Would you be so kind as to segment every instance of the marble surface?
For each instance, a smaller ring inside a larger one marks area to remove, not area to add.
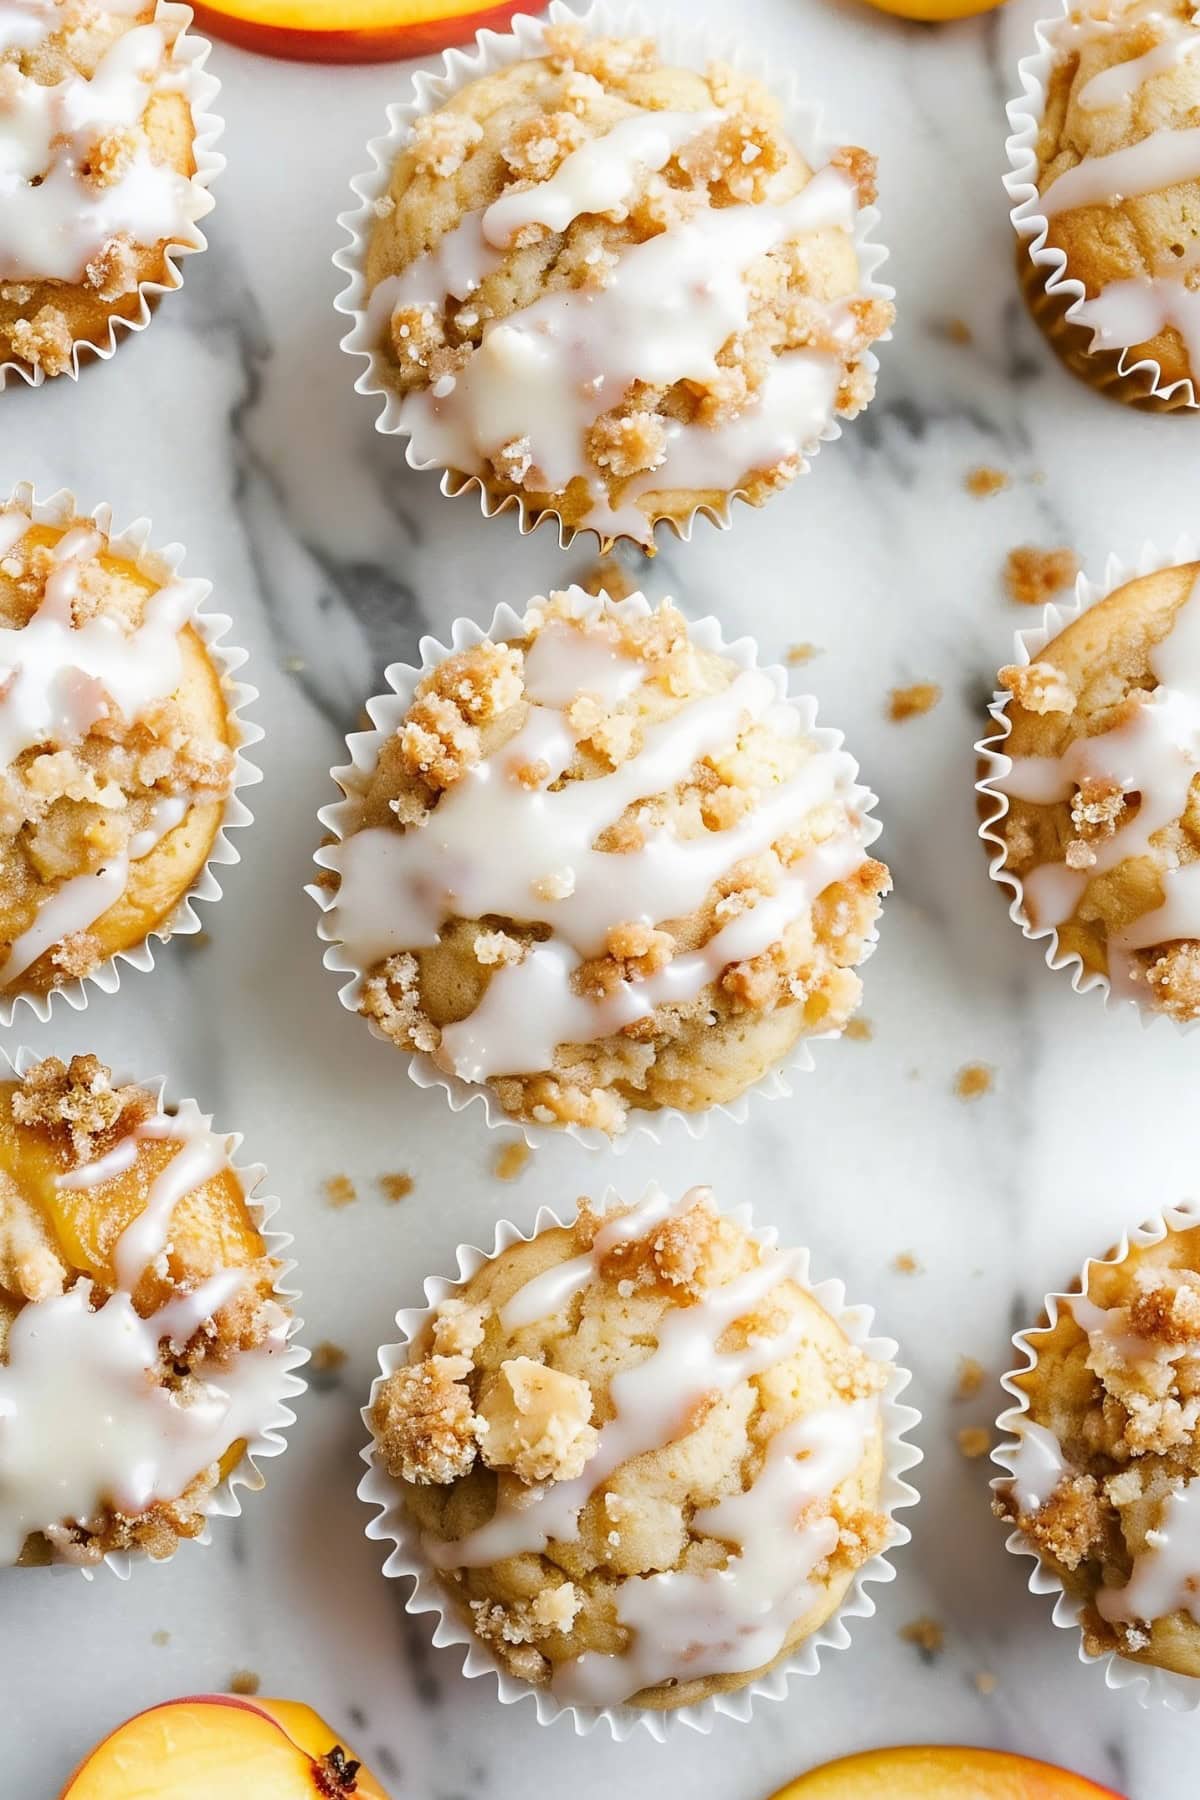
[[[1009,924],[974,837],[971,750],[993,674],[1025,616],[1002,596],[999,568],[1012,545],[1072,543],[1091,566],[1194,524],[1197,428],[1183,419],[1138,417],[1092,396],[1055,367],[1018,303],[1003,190],[1004,108],[1037,1],[943,30],[904,25],[845,0],[741,0],[739,26],[829,95],[843,133],[881,152],[882,207],[901,313],[874,406],[790,493],[687,546],[665,543],[646,584],[759,639],[772,658],[802,639],[823,648],[806,673],[877,789],[896,886],[866,983],[872,1042],[825,1044],[791,1102],[759,1103],[749,1125],[612,1159],[561,1142],[503,1186],[476,1110],[456,1120],[338,1005],[302,891],[330,765],[386,660],[412,655],[419,632],[559,584],[591,559],[439,496],[372,427],[373,406],[355,395],[333,312],[335,216],[405,69],[324,70],[274,63],[218,46],[228,158],[204,255],[146,333],[78,383],[6,392],[0,405],[0,480],[61,484],[184,541],[253,655],[265,778],[206,946],[181,939],[113,998],[8,1035],[46,1052],[88,1048],[200,1098],[269,1165],[301,1263],[308,1341],[340,1344],[346,1367],[303,1400],[290,1449],[242,1520],[128,1583],[22,1570],[0,1574],[0,1791],[6,1800],[46,1800],[93,1739],[144,1703],[224,1685],[241,1668],[343,1720],[396,1793],[440,1800],[479,1795],[650,1793],[663,1776],[726,1800],[756,1800],[809,1764],[871,1744],[938,1739],[1010,1747],[1066,1763],[1141,1800],[1194,1796],[1200,1719],[1148,1714],[1079,1663],[987,1513],[987,1465],[960,1457],[954,1433],[995,1414],[999,1390],[952,1405],[956,1357],[969,1352],[998,1375],[1014,1324],[1127,1222],[1193,1188],[1196,1041],[1103,1013],[1096,996],[1077,998]],[[746,1725],[618,1746],[498,1705],[489,1681],[466,1682],[382,1576],[357,1497],[360,1403],[394,1310],[502,1212],[518,1219],[614,1181],[632,1196],[651,1175],[753,1202],[899,1337],[925,1419],[914,1538],[852,1646]],[[937,711],[901,726],[885,718],[887,690],[918,679],[942,684]],[[897,1633],[920,1613],[944,1623],[945,1653],[930,1663]],[[994,1090],[969,1106],[953,1094],[956,1070],[976,1059],[994,1067]],[[1011,485],[988,501],[967,494],[963,477],[978,463],[1004,468]],[[321,1183],[337,1172],[356,1182],[357,1204],[331,1211]],[[411,1197],[389,1206],[376,1178],[403,1169],[416,1177]],[[970,344],[947,339],[947,318],[967,321]]]

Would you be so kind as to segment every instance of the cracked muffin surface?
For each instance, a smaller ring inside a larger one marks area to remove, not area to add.
[[[181,579],[149,552],[123,551],[87,516],[52,524],[37,521],[27,495],[0,506],[0,657],[11,672],[0,694],[0,993],[39,995],[90,973],[115,953],[138,945],[169,916],[198,877],[217,837],[234,782],[238,726],[229,709],[226,678],[193,621],[205,584]]]
[[[189,1101],[170,1114],[146,1087],[116,1084],[109,1069],[92,1055],[33,1063],[19,1078],[0,1081],[0,1565],[59,1562],[90,1566],[111,1553],[141,1553],[159,1560],[204,1530],[213,1491],[241,1462],[249,1442],[280,1423],[290,1314],[274,1292],[280,1265],[269,1255],[230,1157],[230,1144]]]
[[[498,1253],[441,1300],[399,1367],[375,1384],[370,1411],[377,1460],[396,1482],[450,1603],[505,1671],[574,1704],[674,1707],[743,1686],[785,1656],[835,1612],[858,1568],[890,1541],[891,1526],[881,1507],[883,1443],[879,1398],[892,1370],[855,1346],[806,1286],[803,1256],[769,1248],[715,1208],[709,1189],[693,1189],[674,1201],[654,1187],[637,1204],[596,1211],[586,1201],[571,1227],[547,1229]]]
[[[1011,1423],[1020,1445],[1013,1455],[1013,1480],[999,1483],[996,1510],[1018,1528],[1078,1605],[1085,1646],[1093,1656],[1109,1652],[1191,1676],[1200,1676],[1200,1532],[1196,1524],[1200,1469],[1200,1228],[1170,1228],[1159,1242],[1134,1245],[1120,1261],[1088,1264],[1085,1291],[1060,1301],[1057,1323],[1025,1333],[1034,1363],[1011,1380],[1028,1398],[1029,1411]]]
[[[1185,1023],[1200,1015],[1200,635],[1199,564],[1184,564],[1133,579],[1086,609],[1025,665],[1001,669],[1011,733],[995,746],[1013,761],[1011,771],[988,779],[988,789],[1008,796],[1008,812],[991,827],[1004,843],[1004,867],[1022,880],[1029,924],[1055,928],[1061,950],[1080,956],[1085,969],[1107,976],[1115,994]]]
[[[875,198],[874,159],[847,145],[813,170],[790,138],[779,103],[758,83],[715,63],[703,73],[663,65],[652,40],[590,38],[577,26],[548,25],[542,53],[471,80],[438,109],[417,118],[373,209],[365,265],[367,296],[361,347],[374,353],[420,462],[478,478],[495,501],[518,496],[535,519],[551,509],[569,526],[650,542],[656,520],[685,521],[702,505],[723,513],[734,491],[757,504],[792,480],[837,417],[852,418],[872,397],[875,377],[867,349],[891,326],[891,301],[868,293],[854,237],[859,210]]]
[[[353,1001],[383,1036],[463,1082],[488,1085],[505,1112],[526,1123],[622,1131],[632,1109],[698,1110],[736,1097],[784,1058],[803,1035],[840,1030],[862,992],[855,967],[869,951],[888,871],[866,852],[877,831],[853,761],[786,692],[782,672],[742,666],[696,639],[670,602],[651,613],[639,595],[619,604],[571,590],[532,605],[509,640],[473,643],[427,669],[370,768],[337,772],[348,797],[337,843],[321,852],[329,898],[324,931],[359,971]]]

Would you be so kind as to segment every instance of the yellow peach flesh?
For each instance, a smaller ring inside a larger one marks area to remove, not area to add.
[[[958,1746],[908,1746],[860,1753],[810,1771],[779,1791],[772,1800],[968,1800],[1057,1800],[1121,1800],[1120,1796],[1073,1773],[1048,1764],[1005,1753]]]

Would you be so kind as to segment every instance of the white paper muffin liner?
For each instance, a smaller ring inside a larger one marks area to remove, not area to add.
[[[683,1129],[693,1140],[704,1136],[714,1115],[744,1124],[753,1097],[791,1098],[788,1077],[809,1072],[815,1067],[810,1045],[818,1039],[840,1037],[840,1031],[802,1036],[784,1060],[733,1100],[699,1111],[630,1109],[625,1130],[612,1138],[600,1130],[576,1125],[541,1127],[507,1114],[487,1084],[470,1084],[441,1070],[429,1054],[404,1050],[410,1079],[420,1088],[442,1088],[453,1113],[479,1102],[488,1128],[517,1129],[534,1150],[568,1136],[590,1149],[622,1151],[638,1139],[661,1143],[660,1131]],[[319,810],[318,821],[340,842],[354,830],[360,796],[375,769],[382,746],[403,721],[420,678],[451,655],[486,638],[497,643],[524,635],[524,615],[502,602],[486,627],[461,617],[452,624],[447,645],[428,635],[419,640],[420,666],[394,663],[383,672],[391,690],[368,701],[365,709],[375,729],[352,734],[346,740],[352,761],[330,771],[345,798]],[[758,665],[758,644],[748,636],[726,642],[719,620],[711,616],[688,622],[689,637],[699,646],[727,657],[741,669],[759,666],[777,682],[780,697],[792,700],[800,712],[802,729],[824,750],[841,750],[843,733],[816,726],[817,702],[814,696],[787,694],[788,670],[779,665]],[[327,946],[323,960],[326,968],[349,978],[338,992],[343,1006],[357,1015],[361,982],[367,972],[354,962],[325,916],[318,923],[318,935]],[[587,617],[607,607],[618,617],[646,617],[652,609],[640,592],[616,603],[603,592],[597,597],[572,588],[572,617]],[[863,847],[868,849],[883,829],[871,813],[878,800],[869,790],[856,784],[847,794],[845,803],[863,816]],[[327,916],[336,905],[336,892],[313,883],[305,889]],[[322,868],[330,868],[330,846],[323,846],[313,858]],[[879,938],[876,926],[867,937],[863,961],[870,957]],[[373,1020],[364,1020],[374,1036],[398,1051]]]
[[[516,14],[507,33],[480,30],[473,48],[447,50],[440,73],[415,72],[410,99],[387,108],[388,130],[367,145],[372,167],[350,183],[358,203],[337,219],[350,241],[333,255],[334,265],[350,278],[334,304],[352,322],[341,348],[366,365],[355,382],[356,391],[381,400],[375,423],[378,432],[403,437],[407,464],[417,470],[442,469],[441,492],[448,496],[477,493],[483,518],[514,509],[523,536],[548,520],[557,525],[559,546],[565,548],[578,536],[594,536],[603,547],[627,537],[644,549],[649,544],[620,531],[612,537],[597,527],[568,525],[554,508],[530,509],[521,495],[492,495],[481,477],[447,469],[404,429],[400,423],[401,400],[383,377],[384,362],[372,342],[367,318],[365,264],[377,200],[386,192],[393,165],[414,119],[439,108],[467,83],[522,60],[541,55],[546,25],[575,24],[601,35],[654,36],[664,63],[702,69],[714,58],[764,82],[782,103],[789,132],[812,169],[823,166],[842,141],[827,134],[823,106],[805,99],[791,70],[752,54],[743,37],[717,37],[688,25],[683,9],[660,9],[652,14],[621,0],[596,0],[577,13],[561,0],[553,0],[542,17]],[[876,207],[858,209],[854,234],[862,296],[891,300],[895,291],[875,277],[889,252],[871,237],[880,217]],[[732,525],[731,500],[744,498],[744,490],[734,490],[721,507],[700,506],[684,521],[664,520],[681,540],[690,541],[696,518],[702,515],[723,530]],[[822,443],[839,439],[843,428],[836,416],[805,451],[802,473]],[[878,359],[869,351],[862,360],[874,377]]]
[[[295,1341],[304,1324],[291,1310],[300,1293],[288,1280],[298,1265],[285,1255],[294,1242],[291,1233],[269,1228],[280,1206],[279,1198],[256,1193],[268,1173],[264,1164],[239,1162],[237,1154],[244,1134],[224,1133],[229,1164],[241,1184],[252,1220],[262,1237],[266,1254],[281,1263],[273,1292],[289,1315],[285,1347],[279,1355],[279,1396],[275,1406],[247,1447],[238,1463],[207,1496],[204,1509],[208,1519],[240,1517],[242,1510],[240,1490],[256,1492],[267,1483],[259,1464],[282,1454],[287,1447],[285,1434],[296,1418],[288,1403],[306,1391],[308,1383],[295,1372],[310,1359],[310,1352]],[[199,1105],[195,1100],[172,1101],[165,1093],[165,1077],[146,1078],[114,1072],[115,1085],[132,1083],[153,1094],[161,1107],[172,1112]],[[11,1055],[0,1047],[0,1080],[18,1079],[47,1053],[21,1047]],[[129,1552],[113,1552],[102,1558],[105,1565],[120,1579],[128,1579],[135,1565],[156,1560]],[[91,1581],[97,1568],[55,1563],[35,1566],[48,1568],[55,1576],[80,1575]],[[195,1539],[183,1540],[170,1557],[159,1561],[172,1562],[184,1542],[207,1546],[213,1537],[208,1523]]]
[[[410,1614],[433,1613],[437,1620],[432,1636],[434,1647],[466,1646],[462,1669],[464,1677],[494,1676],[502,1705],[532,1698],[540,1725],[568,1716],[577,1735],[585,1737],[601,1725],[620,1743],[643,1727],[658,1743],[683,1726],[708,1734],[720,1717],[749,1721],[756,1700],[785,1700],[792,1677],[816,1675],[824,1652],[845,1648],[851,1640],[847,1620],[874,1615],[876,1605],[867,1585],[895,1580],[889,1553],[909,1542],[912,1533],[894,1517],[899,1509],[916,1504],[920,1495],[902,1476],[922,1461],[922,1452],[905,1436],[920,1423],[920,1412],[898,1399],[912,1379],[908,1371],[896,1366],[880,1397],[884,1466],[879,1506],[893,1524],[889,1546],[858,1569],[837,1611],[767,1675],[735,1691],[719,1693],[689,1706],[663,1710],[622,1705],[601,1708],[562,1704],[549,1693],[505,1672],[452,1606],[422,1551],[419,1532],[403,1506],[400,1487],[375,1458],[373,1438],[361,1454],[368,1467],[357,1493],[376,1513],[366,1528],[368,1538],[392,1546],[382,1569],[387,1578],[408,1577],[414,1584],[404,1608]],[[479,1269],[514,1244],[574,1222],[543,1206],[527,1233],[508,1220],[498,1221],[491,1250],[461,1244],[456,1251],[457,1276],[431,1277],[423,1282],[427,1305],[399,1311],[395,1317],[400,1339],[379,1349],[380,1371],[361,1417],[370,1432],[370,1412],[380,1381],[407,1363],[409,1347],[420,1335],[438,1304]],[[872,1335],[873,1308],[847,1305],[842,1281],[812,1281],[805,1251],[805,1264],[793,1277],[840,1324],[848,1339],[875,1361],[890,1362],[899,1348],[892,1339]],[[730,1215],[764,1245],[774,1246],[778,1235],[774,1228],[752,1226],[749,1206],[731,1208]],[[606,1211],[620,1200],[610,1188],[603,1203]]]
[[[1083,349],[1083,334],[1089,329],[1073,315],[1086,298],[1085,284],[1069,274],[1065,252],[1047,242],[1050,223],[1040,209],[1036,145],[1056,56],[1050,34],[1073,9],[1075,0],[1061,0],[1061,12],[1034,25],[1037,48],[1017,65],[1022,93],[1007,104],[1010,132],[1005,145],[1010,168],[1003,181],[1012,204],[1010,219],[1029,260],[1022,263],[1022,282],[1038,321],[1074,372],[1117,397],[1157,410],[1193,408],[1200,404],[1191,378],[1165,382],[1159,363],[1150,357],[1134,358],[1132,348],[1118,350],[1103,343],[1099,331],[1093,329],[1089,348]],[[1057,334],[1062,322],[1079,341],[1078,353]]]
[[[171,68],[181,75],[181,84],[190,101],[194,130],[193,157],[196,167],[191,182],[193,201],[191,216],[181,236],[171,239],[165,253],[166,280],[141,282],[138,287],[138,311],[131,317],[110,314],[100,341],[80,339],[73,344],[70,366],[61,373],[77,381],[82,365],[93,359],[106,361],[116,352],[121,335],[140,332],[149,324],[158,298],[183,286],[182,258],[207,248],[207,240],[197,223],[213,209],[212,183],[225,167],[225,157],[214,148],[224,129],[224,121],[212,109],[220,90],[220,82],[205,66],[211,50],[210,42],[188,30],[194,16],[190,6],[171,0],[158,0],[153,22],[178,31],[168,55]],[[12,379],[36,388],[51,380],[40,365],[31,366],[17,359],[0,361],[0,390]]]
[[[1142,1707],[1162,1705],[1174,1712],[1191,1712],[1200,1707],[1200,1680],[1126,1658],[1113,1651],[1094,1656],[1086,1648],[1082,1634],[1079,1603],[1065,1592],[1059,1579],[1042,1561],[1034,1545],[1017,1529],[1006,1539],[1006,1547],[1012,1554],[1033,1558],[1027,1585],[1032,1593],[1054,1597],[1053,1624],[1079,1634],[1078,1660],[1101,1669],[1109,1689],[1131,1689]],[[1065,1290],[1048,1295],[1044,1302],[1047,1325],[1052,1328],[1069,1299],[1087,1295],[1091,1269],[1121,1263],[1132,1248],[1158,1244],[1172,1231],[1187,1231],[1200,1227],[1200,1202],[1184,1199],[1124,1235],[1110,1255],[1085,1260],[1074,1296]],[[1002,1377],[1002,1385],[1017,1403],[999,1416],[996,1429],[1008,1437],[992,1451],[992,1460],[1007,1473],[992,1480],[993,1491],[1007,1487],[1015,1472],[1013,1462],[1020,1445],[1020,1422],[1030,1409],[1028,1396],[1018,1384],[1018,1377],[1027,1373],[1038,1361],[1038,1350],[1030,1338],[1047,1327],[1038,1324],[1015,1334],[1011,1342],[1024,1359],[1023,1364]]]
[[[261,771],[246,759],[245,750],[262,739],[264,730],[241,712],[258,698],[258,689],[233,678],[249,657],[245,650],[222,642],[234,624],[229,615],[201,610],[213,587],[209,581],[179,576],[185,548],[175,542],[157,550],[150,545],[151,521],[142,517],[120,532],[113,529],[111,508],[104,503],[85,513],[69,490],[63,489],[39,502],[30,483],[20,483],[2,503],[22,507],[35,523],[64,526],[74,520],[91,520],[110,537],[110,550],[154,578],[177,577],[196,591],[196,609],[188,619],[202,639],[219,673],[229,719],[237,734],[235,770],[221,825],[200,874],[165,919],[159,922],[140,943],[119,952],[83,977],[41,994],[0,992],[0,1027],[10,1027],[20,1006],[26,1006],[39,1021],[46,1022],[57,1000],[80,1012],[87,1006],[91,988],[113,994],[120,986],[122,964],[143,972],[154,967],[154,942],[199,932],[203,927],[194,904],[219,900],[222,890],[215,869],[240,863],[240,853],[229,840],[227,832],[252,824],[253,816],[240,794],[261,780]]]
[[[992,880],[1010,892],[1009,916],[1028,940],[1045,943],[1045,962],[1051,970],[1069,969],[1073,989],[1080,994],[1100,990],[1106,1007],[1114,1011],[1135,1010],[1146,1028],[1170,1016],[1124,996],[1114,996],[1109,978],[1098,971],[1086,969],[1079,954],[1062,950],[1055,926],[1033,927],[1025,911],[1023,880],[1005,864],[1006,846],[998,827],[1009,811],[1008,798],[996,784],[1011,772],[1012,761],[1003,748],[1012,730],[1007,709],[1012,696],[998,688],[988,709],[997,729],[975,745],[977,767],[984,771],[976,783],[981,815],[978,835],[989,848],[989,873]],[[1127,565],[1113,554],[1107,561],[1101,582],[1094,582],[1080,572],[1073,599],[1045,607],[1041,625],[1016,631],[1012,662],[1021,668],[1036,660],[1046,646],[1085,611],[1127,583],[1160,570],[1200,560],[1200,543],[1183,534],[1169,552],[1163,553],[1147,542],[1133,565]],[[1169,1021],[1177,1031],[1188,1033],[1199,1021]]]

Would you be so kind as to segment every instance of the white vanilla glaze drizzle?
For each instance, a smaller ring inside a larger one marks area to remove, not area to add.
[[[609,1391],[615,1416],[600,1429],[598,1447],[579,1478],[550,1483],[538,1494],[523,1493],[519,1502],[501,1501],[489,1522],[455,1543],[426,1539],[426,1551],[440,1568],[480,1567],[526,1551],[542,1551],[550,1541],[573,1542],[578,1538],[580,1513],[588,1500],[621,1466],[647,1451],[664,1446],[686,1432],[702,1397],[726,1394],[748,1378],[788,1358],[802,1340],[807,1325],[803,1313],[796,1313],[774,1338],[751,1337],[743,1350],[721,1354],[716,1347],[727,1327],[753,1311],[779,1283],[796,1276],[804,1261],[800,1253],[765,1250],[758,1265],[686,1306],[669,1308],[659,1323],[656,1347],[644,1361],[613,1376]],[[652,1189],[627,1236],[642,1235],[667,1216],[684,1210],[697,1198],[694,1189],[666,1207]],[[541,1307],[555,1295],[539,1276],[529,1301],[522,1289],[507,1302],[519,1321],[528,1319],[528,1307]]]
[[[1013,1429],[1018,1439],[1018,1448],[1010,1453],[1013,1495],[1022,1516],[1034,1516],[1049,1499],[1065,1475],[1071,1472],[1071,1466],[1066,1460],[1057,1437],[1047,1428],[1023,1416],[1013,1424]]]
[[[1193,54],[1200,45],[1200,33],[1192,23],[1154,13],[1144,15],[1142,22],[1155,24],[1161,32],[1159,42],[1143,54],[1103,69],[1089,80],[1076,96],[1076,102],[1084,111],[1101,111],[1120,105],[1135,94],[1148,81],[1172,69]]]
[[[625,921],[657,923],[694,913],[719,877],[744,858],[760,854],[819,806],[843,803],[853,783],[854,762],[842,751],[813,752],[789,780],[761,790],[757,805],[732,827],[681,839],[670,826],[645,826],[642,847],[619,854],[595,850],[595,840],[633,804],[674,788],[703,756],[732,745],[747,722],[761,719],[784,736],[796,736],[800,718],[769,674],[754,668],[739,671],[726,689],[691,700],[662,724],[646,726],[641,750],[606,776],[530,791],[515,772],[532,761],[546,765],[550,783],[568,766],[576,736],[557,707],[534,703],[518,735],[449,788],[420,829],[373,828],[353,833],[331,851],[330,864],[341,878],[330,926],[364,971],[393,953],[434,945],[447,918],[501,917],[550,925],[554,935],[494,974],[476,1011],[442,1033],[442,1051],[465,1081],[550,1067],[557,1044],[590,1042],[619,1030],[665,1002],[691,1000],[731,962],[761,953],[834,881],[848,877],[864,858],[862,825],[847,814],[845,830],[792,864],[775,891],[725,924],[700,950],[679,955],[646,981],[622,983],[602,1002],[575,993],[570,978],[583,960],[603,953],[608,930]],[[539,634],[530,653],[534,691],[544,693],[599,691],[610,700],[635,690],[638,665],[613,655],[602,635],[554,621]],[[553,890],[541,885],[556,875],[563,878]]]
[[[111,131],[126,132],[139,127],[153,87],[178,85],[178,76],[170,71],[165,34],[158,24],[143,24],[122,33],[101,58],[90,79],[74,71],[55,85],[42,85],[11,67],[7,74],[14,90],[0,104],[0,276],[9,279],[82,280],[87,263],[115,237],[126,236],[140,246],[178,237],[195,213],[190,181],[167,165],[153,161],[147,143],[140,142],[115,180],[103,186],[87,180],[83,171],[99,140]],[[11,13],[0,21],[0,32],[23,49],[38,40],[29,36],[25,13]],[[46,21],[39,37],[54,26],[53,18]]]
[[[1040,805],[1069,801],[1081,782],[1089,778],[1114,782],[1126,793],[1141,795],[1136,812],[1108,837],[1089,844],[1096,860],[1080,872],[1054,862],[1030,873],[1024,884],[1033,924],[1057,927],[1073,916],[1090,880],[1131,858],[1156,856],[1151,838],[1184,815],[1193,778],[1200,772],[1200,581],[1175,614],[1170,632],[1153,649],[1148,660],[1159,684],[1122,724],[1102,734],[1074,739],[1060,756],[1019,756],[1011,759],[1011,769],[993,784],[1009,797]],[[1160,870],[1165,903],[1108,937],[1109,975],[1115,992],[1133,995],[1131,952],[1180,938],[1200,938],[1200,864]]]
[[[654,1183],[636,1205],[606,1222],[596,1232],[590,1250],[550,1269],[524,1284],[500,1309],[498,1317],[504,1331],[515,1331],[558,1312],[574,1297],[597,1278],[604,1258],[616,1247],[645,1237],[661,1222],[712,1196],[710,1188],[690,1188],[679,1200],[673,1200]]]
[[[244,1268],[220,1269],[194,1290],[182,1290],[148,1319],[137,1314],[131,1294],[146,1270],[168,1252],[171,1215],[179,1201],[228,1164],[228,1140],[212,1134],[210,1120],[188,1101],[175,1116],[157,1112],[141,1122],[107,1154],[58,1177],[58,1186],[69,1193],[96,1186],[133,1168],[142,1142],[175,1140],[179,1147],[153,1180],[144,1208],[124,1230],[114,1251],[118,1287],[97,1307],[91,1281],[80,1280],[64,1294],[22,1306],[10,1327],[6,1361],[0,1361],[0,1565],[15,1562],[27,1535],[67,1520],[85,1528],[95,1524],[106,1505],[135,1517],[159,1500],[176,1498],[238,1439],[258,1437],[282,1398],[281,1360],[287,1344],[287,1318],[278,1307],[263,1345],[237,1354],[226,1367],[192,1380],[184,1394],[165,1389],[156,1378],[164,1342],[178,1354],[206,1321],[231,1300],[247,1277]]]
[[[1048,219],[1075,208],[1115,204],[1125,199],[1146,195],[1200,177],[1200,126],[1160,130],[1122,149],[1087,157],[1057,177],[1041,195],[1040,211]]]
[[[1174,1490],[1166,1497],[1158,1526],[1146,1533],[1146,1548],[1135,1557],[1130,1578],[1124,1587],[1101,1587],[1096,1596],[1096,1609],[1105,1620],[1150,1623],[1182,1610],[1200,1624],[1200,1488],[1194,1482]]]
[[[802,1524],[800,1515],[829,1501],[836,1488],[859,1468],[878,1419],[878,1403],[872,1398],[825,1408],[795,1422],[771,1439],[762,1468],[749,1488],[694,1513],[691,1530],[724,1541],[733,1550],[725,1568],[700,1572],[676,1571],[625,1580],[616,1593],[616,1615],[632,1636],[622,1655],[589,1652],[558,1669],[551,1684],[555,1697],[567,1703],[602,1706],[622,1703],[647,1686],[751,1670],[773,1661],[784,1647],[789,1631],[817,1600],[812,1572],[838,1546],[838,1521],[827,1511]]]
[[[1070,315],[1073,321],[1093,329],[1104,348],[1128,348],[1147,342],[1172,326],[1183,340],[1192,372],[1200,377],[1200,288],[1189,287],[1183,280],[1165,274],[1146,278],[1132,278],[1109,283],[1094,297],[1077,304]]]

